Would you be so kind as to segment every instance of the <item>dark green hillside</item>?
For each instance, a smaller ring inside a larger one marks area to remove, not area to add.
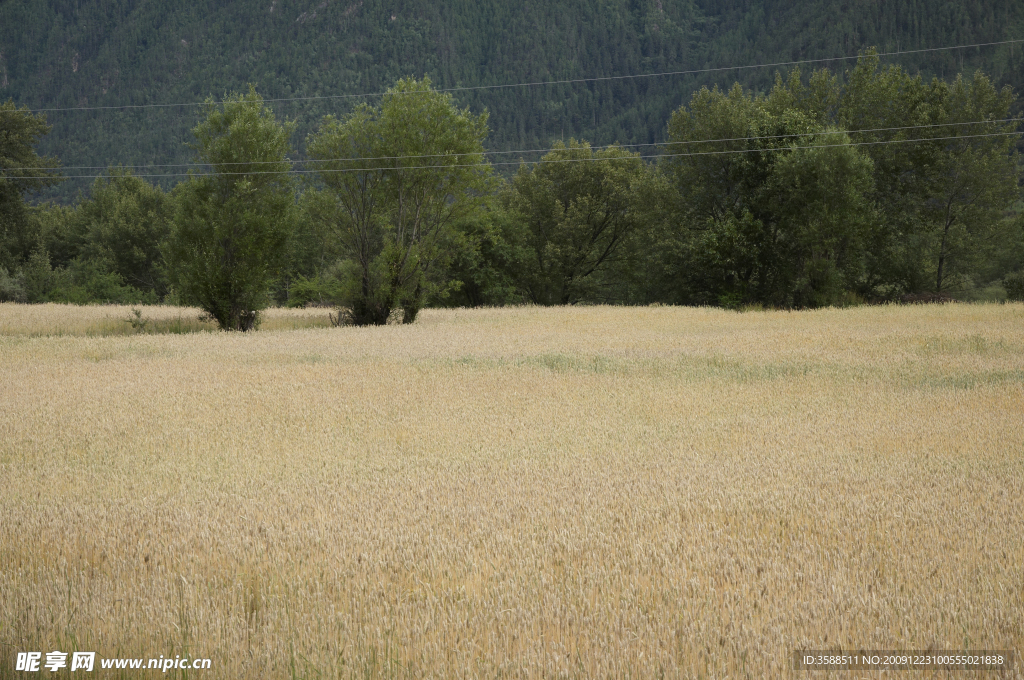
[[[854,53],[875,44],[883,51],[1001,40],[1024,35],[1024,8],[1013,0],[937,4],[918,0],[789,3],[778,0],[563,0],[483,3],[457,0],[441,3],[412,0],[239,0],[204,3],[176,0],[5,0],[0,5],[0,99],[37,108],[192,102],[255,85],[268,100],[307,95],[328,96],[382,91],[404,75],[429,76],[439,88],[607,76],[813,58]],[[459,104],[491,111],[488,147],[496,150],[546,148],[557,138],[581,137],[596,143],[661,141],[669,115],[701,84],[743,82],[760,90],[769,87],[774,71],[763,69],[710,74],[459,92]],[[200,114],[196,107],[48,112],[53,128],[39,152],[59,157],[65,166],[185,162],[192,154],[184,145]],[[901,58],[904,66],[944,75],[981,66],[1000,83],[1024,84],[1024,45]],[[314,124],[326,114],[346,112],[354,99],[271,103],[279,116],[297,120],[294,143],[299,149]],[[68,199],[91,180],[65,182],[56,191]],[[852,62],[835,62],[840,71]]]
[[[706,44],[705,54],[709,64],[728,63],[762,63],[768,61],[794,60],[853,53],[867,45],[876,46],[881,53],[958,45],[984,43],[1024,38],[1024,4],[1010,1],[953,2],[929,0],[846,0],[842,2],[818,1],[795,3],[782,0],[705,0],[701,4],[714,27],[713,36]],[[945,78],[960,72],[969,72],[981,68],[998,82],[1012,84],[1018,90],[1024,83],[1024,44],[901,56],[895,60],[906,68]],[[748,79],[769,86],[770,74],[761,72]]]

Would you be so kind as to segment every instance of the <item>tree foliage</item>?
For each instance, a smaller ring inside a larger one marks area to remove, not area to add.
[[[382,92],[400,77],[426,75],[440,88],[661,73],[853,55],[870,44],[886,52],[1003,41],[1024,35],[1024,4],[1014,0],[933,3],[910,0],[789,3],[775,0],[554,0],[544,3],[486,3],[372,0],[346,2],[245,0],[205,3],[110,0],[4,0],[0,5],[0,96],[34,108],[127,105],[196,101],[255,82],[266,98]],[[547,149],[555,139],[584,138],[597,145],[662,142],[669,114],[703,85],[727,88],[736,77],[751,91],[765,92],[772,87],[772,68],[570,83],[541,87],[460,91],[460,105],[491,112],[489,149]],[[80,111],[49,115],[55,127],[40,148],[42,155],[59,155],[68,166],[184,162],[189,158],[182,144],[194,123],[194,108],[171,107],[120,111]],[[1024,87],[1024,49],[1004,44],[973,50],[922,52],[898,57],[908,71],[946,79],[981,68],[1000,84]],[[274,104],[298,123],[295,145],[302,154],[301,142],[327,113],[347,113],[349,100],[333,98]],[[73,178],[55,190],[67,202],[92,181]],[[177,180],[170,177],[160,183],[167,190]]]
[[[780,80],[767,98],[749,95],[737,84],[728,93],[705,88],[695,94],[689,106],[677,110],[669,124],[670,143],[662,167],[668,179],[664,201],[670,208],[665,233],[667,262],[675,299],[732,306],[755,303],[783,306],[813,306],[838,303],[860,274],[870,211],[866,195],[871,190],[871,162],[842,132],[831,129],[793,105],[788,85]]]
[[[593,148],[586,142],[557,143],[545,156],[502,181],[484,159],[489,116],[456,107],[450,94],[435,92],[429,80],[402,79],[376,105],[362,104],[347,116],[327,116],[306,140],[308,181],[300,195],[288,177],[289,124],[280,125],[255,92],[233,97],[221,108],[210,101],[192,146],[211,173],[192,176],[168,194],[127,171],[112,169],[72,206],[20,206],[21,224],[0,268],[0,300],[88,302],[181,300],[202,306],[226,328],[249,330],[265,304],[337,304],[354,324],[385,324],[397,310],[410,323],[424,305],[549,304],[657,302],[795,308],[928,296],[995,299],[1016,293],[1024,259],[1024,206],[1019,188],[1018,121],[1013,119],[1014,95],[982,74],[927,80],[868,53],[848,72],[779,73],[769,90],[701,88],[668,119],[667,141],[652,164],[618,145]],[[44,183],[53,177],[26,174],[21,180]]]
[[[895,66],[880,68],[877,56],[867,55],[849,75],[837,113],[838,122],[851,131],[851,139],[862,144],[875,163],[873,198],[880,223],[872,250],[875,255],[868,282],[874,290],[899,292],[945,291],[964,287],[980,259],[992,254],[986,244],[1000,228],[1003,212],[1017,197],[1017,139],[1011,133],[1019,124],[1008,120],[1015,97],[1009,88],[998,89],[981,72],[968,79],[959,74],[951,83],[936,78],[928,82]]]
[[[162,268],[160,246],[168,237],[173,207],[166,194],[159,188],[125,170],[114,168],[104,177],[94,182],[88,199],[81,201],[77,211],[76,219],[82,244],[78,251],[79,255],[85,258],[110,262],[112,272],[118,274],[130,285],[142,291],[149,291],[161,298],[167,293],[166,275]]]
[[[490,186],[490,169],[483,161],[483,141],[487,132],[487,117],[455,108],[450,96],[433,91],[428,80],[403,79],[384,96],[380,106],[363,105],[343,120],[327,116],[320,129],[306,143],[324,189],[312,197],[314,214],[329,225],[344,257],[337,275],[341,278],[341,304],[348,309],[355,324],[385,324],[394,308],[402,307],[404,322],[412,322],[427,300],[447,293],[448,283],[443,274],[459,233],[453,227],[481,209]]]
[[[0,103],[0,266],[6,269],[15,267],[25,260],[36,245],[34,235],[29,228],[29,217],[24,198],[26,194],[56,184],[61,178],[55,169],[60,164],[56,158],[39,156],[35,148],[50,129],[43,114],[34,115],[24,107],[19,108],[11,101]]]
[[[177,206],[172,229],[165,251],[171,280],[184,301],[201,306],[223,329],[248,331],[256,326],[259,311],[269,304],[269,288],[286,263],[288,242],[294,220],[294,196],[287,158],[291,125],[279,123],[253,87],[248,94],[229,97],[221,107],[208,103],[206,119],[194,128],[196,158],[212,167],[211,174],[195,175],[175,188]]]
[[[611,272],[628,270],[627,261],[632,238],[639,225],[636,198],[648,170],[638,155],[615,146],[594,151],[586,141],[569,140],[568,145],[559,143],[533,167],[522,166],[512,181],[508,206],[524,226],[529,254],[519,278],[520,284],[532,302],[545,305],[574,303],[587,299],[600,299]]]

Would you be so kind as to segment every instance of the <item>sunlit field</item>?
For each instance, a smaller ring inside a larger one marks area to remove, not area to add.
[[[0,336],[99,336],[191,333],[217,330],[217,323],[197,309],[165,306],[141,306],[100,305],[82,306],[53,304],[21,305],[0,303]],[[328,311],[323,309],[291,309],[277,308],[262,312],[260,328],[264,330],[289,330],[332,326]]]
[[[143,327],[132,326],[130,308],[0,305],[0,677],[11,677],[18,651],[96,651],[99,657],[203,657],[213,661],[197,678],[385,677],[476,678],[723,678],[826,677],[791,670],[794,649],[1024,650],[1024,304],[895,306],[797,312],[612,307],[424,310],[415,324],[368,328],[330,328],[326,310],[270,311],[260,332],[218,333],[195,320],[198,310],[142,308]],[[994,677],[1024,677],[1019,657],[1014,670]],[[894,677],[835,672],[837,678]],[[150,670],[127,677],[173,677]]]

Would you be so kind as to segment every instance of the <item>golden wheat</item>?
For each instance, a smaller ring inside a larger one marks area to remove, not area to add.
[[[216,323],[196,308],[157,306],[90,305],[86,306],[59,304],[21,305],[10,303],[0,303],[0,335],[53,336],[95,336],[211,332],[217,329]],[[289,330],[331,326],[328,311],[323,309],[296,309],[272,308],[262,312],[260,328],[264,330]]]
[[[424,311],[413,326],[272,330],[323,322],[324,312],[272,312],[259,333],[118,334],[130,309],[0,306],[0,676],[12,674],[14,651],[87,650],[103,656],[194,656],[212,658],[213,668],[194,677],[658,677],[766,678],[804,675],[790,670],[793,649],[1023,649],[1024,640],[1024,305],[957,305],[750,313],[664,307]],[[196,312],[146,307],[148,318],[194,317]]]

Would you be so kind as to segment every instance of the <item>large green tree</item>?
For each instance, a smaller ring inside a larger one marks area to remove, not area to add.
[[[1010,88],[997,89],[983,73],[967,79],[959,75],[951,82],[911,75],[896,65],[880,68],[878,58],[869,52],[847,76],[837,111],[837,120],[873,159],[875,184],[871,196],[878,208],[879,225],[872,244],[869,283],[876,294],[963,289],[991,251],[990,242],[1000,229],[1003,211],[1016,200],[1018,171],[1015,149],[1017,122],[1008,121],[1015,98]]]
[[[327,116],[318,132],[310,136],[306,146],[316,168],[322,189],[310,198],[313,213],[328,225],[342,252],[340,304],[347,309],[354,324],[385,324],[394,308],[402,307],[404,322],[410,323],[430,297],[446,293],[445,264],[457,251],[455,226],[481,209],[491,188],[491,172],[483,157],[483,142],[487,133],[487,114],[474,115],[455,106],[450,96],[432,90],[429,80],[403,79],[387,92],[378,106],[363,105],[342,119]]]
[[[871,189],[871,160],[851,144],[848,135],[825,126],[820,117],[796,105],[788,85],[780,80],[768,97],[752,96],[737,85],[728,92],[705,88],[694,94],[689,106],[675,111],[668,126],[670,140],[662,166],[666,179],[668,212],[662,250],[669,258],[661,263],[675,279],[675,301],[733,305],[757,303],[779,306],[814,306],[839,303],[847,290],[855,286],[861,273],[871,207],[865,196]]]
[[[490,203],[486,211],[456,225],[460,235],[459,248],[449,267],[448,275],[459,284],[442,304],[459,307],[498,306],[529,301],[529,296],[520,284],[523,273],[527,272],[533,261],[526,226],[520,216],[509,210],[506,200],[495,200]],[[509,197],[506,187],[498,190],[499,197]]]
[[[259,312],[270,303],[269,288],[286,263],[288,240],[293,228],[295,201],[287,157],[292,124],[278,122],[252,86],[247,94],[229,97],[221,106],[208,103],[207,117],[194,128],[196,158],[212,168],[209,174],[194,175],[176,187],[177,209],[165,251],[170,277],[185,302],[196,304],[210,314],[222,329],[246,331],[256,327]]]
[[[54,169],[60,164],[56,158],[38,156],[35,147],[50,129],[43,114],[34,115],[25,107],[17,108],[13,102],[0,103],[0,267],[12,269],[20,265],[37,245],[38,236],[30,227],[29,213],[25,204],[25,195],[60,182],[60,174]]]
[[[75,217],[82,242],[78,250],[79,256],[95,260],[104,260],[110,263],[111,271],[121,276],[130,285],[142,291],[150,291],[161,298],[168,290],[159,246],[168,237],[173,206],[164,191],[126,170],[112,167],[107,176],[95,180],[88,198],[80,203]]]
[[[998,90],[985,75],[977,73],[969,80],[960,75],[950,84],[941,83],[937,117],[945,123],[942,134],[929,144],[935,161],[926,167],[927,182],[922,201],[922,219],[927,248],[924,264],[929,274],[934,270],[934,290],[941,293],[949,289],[957,290],[972,285],[971,277],[979,265],[978,256],[985,252],[984,243],[997,232],[1005,210],[1019,196],[1018,181],[1017,135],[1002,134],[1017,128],[1017,123],[996,122],[1009,117],[1014,97],[1009,87]]]
[[[568,146],[560,142],[533,167],[522,166],[512,182],[508,206],[524,226],[529,250],[526,266],[517,278],[531,301],[537,304],[570,304],[586,300],[608,300],[608,291],[628,268],[631,241],[640,223],[635,199],[648,171],[639,155],[616,146],[595,150],[585,141],[570,140]]]
[[[552,0],[543,3],[364,0],[347,2],[240,0],[202,3],[111,0],[5,0],[0,3],[0,93],[32,108],[123,105],[196,101],[207,94],[238,90],[256,77],[264,97],[380,92],[408,73],[429,75],[437,87],[475,86],[669,72],[851,55],[868,44],[885,52],[1004,41],[1024,35],[1024,4],[1016,0],[975,0],[963,2],[805,0],[797,3],[777,0]],[[490,111],[490,149],[548,148],[552,139],[585,138],[597,144],[663,141],[667,117],[697,88],[739,77],[745,87],[764,92],[771,87],[771,70],[753,68],[700,74],[578,82],[546,86],[469,90],[458,94],[461,104]],[[171,163],[187,161],[179,143],[195,123],[187,106],[123,111],[99,110],[51,114],[54,127],[40,151],[59,155],[66,165],[108,165],[112,163]],[[982,68],[998,82],[1024,86],[1024,54],[1019,45],[1005,44],[967,50],[940,50],[901,55],[898,60],[908,71],[945,77]],[[297,118],[301,137],[345,101],[331,98],[274,105]],[[92,181],[73,178],[61,187],[62,197],[71,200]]]

